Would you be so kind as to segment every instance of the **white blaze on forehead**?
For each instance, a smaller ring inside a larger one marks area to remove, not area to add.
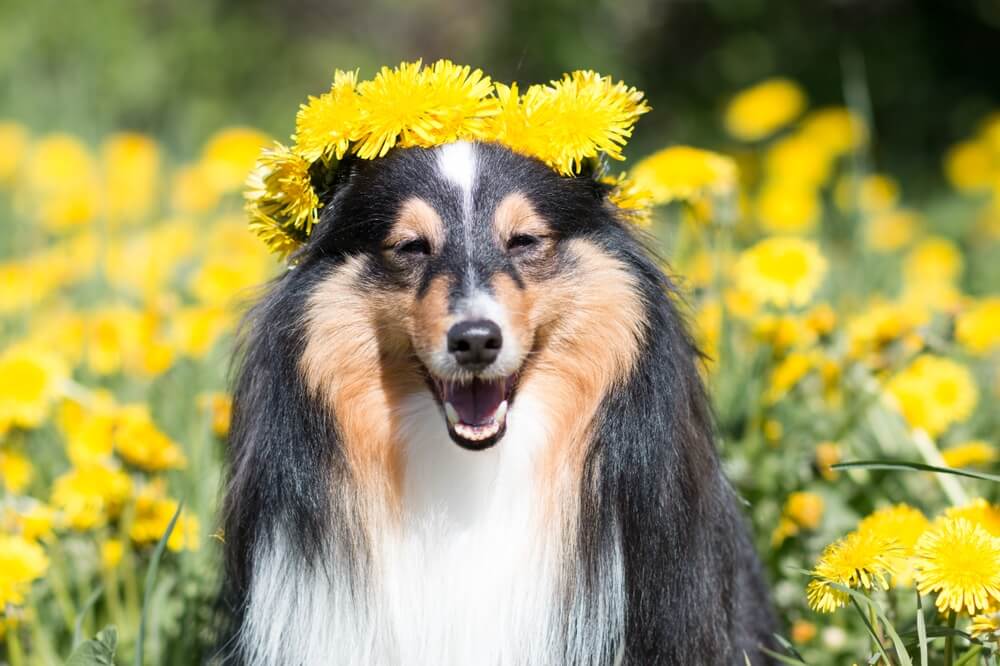
[[[438,167],[441,173],[446,179],[459,187],[466,198],[470,198],[476,169],[476,157],[473,145],[468,142],[460,141],[441,146],[438,150]]]

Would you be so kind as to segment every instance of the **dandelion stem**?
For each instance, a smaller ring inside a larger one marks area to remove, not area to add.
[[[954,631],[950,631],[945,638],[945,666],[953,666],[954,660]],[[957,618],[957,613],[953,612],[949,614],[948,625],[949,629],[954,630],[956,626]]]
[[[18,632],[18,627],[13,627],[6,637],[6,641],[8,650],[8,658],[11,666],[23,666],[24,662],[24,657]]]

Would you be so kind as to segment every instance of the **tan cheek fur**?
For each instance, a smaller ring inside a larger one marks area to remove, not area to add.
[[[587,240],[569,240],[569,251],[576,260],[575,268],[538,287],[530,321],[537,328],[534,354],[529,360],[520,385],[520,399],[532,400],[541,405],[546,415],[549,439],[540,464],[541,487],[550,491],[552,506],[559,506],[561,497],[578,495],[593,420],[603,398],[616,383],[624,382],[634,368],[639,347],[645,335],[643,306],[633,278],[621,263]],[[562,510],[562,520],[573,519]]]
[[[306,344],[300,366],[308,388],[327,402],[336,419],[338,430],[348,461],[366,496],[376,500],[385,499],[391,507],[397,507],[402,485],[402,463],[396,442],[398,429],[397,407],[404,398],[422,388],[421,379],[412,362],[405,317],[401,320],[397,314],[409,312],[408,296],[381,294],[374,298],[360,287],[360,276],[364,260],[357,258],[347,261],[319,284],[310,297],[307,309]],[[385,316],[385,312],[396,312],[396,319]]]

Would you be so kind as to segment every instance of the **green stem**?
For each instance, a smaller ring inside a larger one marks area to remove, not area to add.
[[[8,652],[8,657],[11,666],[24,666],[24,657],[18,633],[19,627],[10,627],[10,630],[6,637]]]
[[[953,666],[954,662],[954,633],[952,632],[947,635],[945,639],[945,666]],[[949,615],[948,622],[948,627],[953,630],[955,629],[957,621],[957,613],[953,612]]]

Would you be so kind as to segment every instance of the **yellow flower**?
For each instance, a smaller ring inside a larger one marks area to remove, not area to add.
[[[641,226],[648,226],[651,220],[652,208],[655,203],[651,192],[639,184],[633,179],[629,178],[625,172],[616,177],[611,176],[602,178],[601,182],[612,187],[607,198],[621,211],[627,219]]]
[[[773,445],[778,445],[784,434],[784,428],[781,422],[776,419],[766,419],[763,424],[763,428],[762,428],[765,439]]]
[[[198,214],[207,212],[212,210],[217,206],[221,193],[214,183],[207,167],[199,163],[177,169],[173,175],[170,198],[173,209],[182,214]]]
[[[862,313],[849,319],[847,323],[848,355],[854,359],[858,359],[869,353],[877,352],[890,343],[912,333],[929,320],[927,310],[900,303],[872,301]]]
[[[789,189],[804,190],[816,190],[828,181],[833,165],[833,156],[808,134],[799,133],[780,139],[772,144],[765,155],[765,167],[771,180],[780,182]]]
[[[131,539],[138,544],[157,543],[165,532],[178,507],[178,501],[166,497],[164,484],[159,479],[147,485],[137,494],[134,521],[129,532]],[[178,552],[182,550],[198,550],[200,540],[200,526],[197,518],[182,511],[170,536],[167,540],[167,546],[171,551]]]
[[[260,261],[258,257],[241,255],[232,251],[226,255],[209,255],[189,281],[192,294],[202,303],[211,306],[226,306],[241,298],[246,299],[249,290],[262,284],[268,277],[268,266]]]
[[[981,527],[963,518],[947,518],[938,522],[921,537],[915,546],[915,559],[917,588],[920,594],[937,593],[936,605],[940,613],[964,611],[973,615],[1000,601],[1000,541]]]
[[[798,525],[808,529],[817,529],[822,518],[824,510],[824,501],[819,495],[809,492],[794,492],[787,497],[783,513]]]
[[[356,92],[357,82],[357,72],[347,72],[337,69],[334,74],[334,81],[329,92],[317,97],[310,96],[307,103],[302,105],[296,117],[296,131],[293,138],[295,151],[309,162],[314,162],[322,158],[326,160],[342,158],[348,150],[352,136],[357,130],[361,110]]]
[[[36,541],[47,539],[53,536],[53,529],[57,518],[55,510],[41,502],[32,501],[27,508],[17,510],[14,521],[21,535],[26,539]]]
[[[941,434],[950,426],[967,418],[972,412],[978,400],[978,391],[971,373],[966,367],[952,360],[925,354],[915,359],[910,365],[890,380],[886,386],[886,390],[910,427],[923,429],[932,437]]]
[[[602,153],[613,159],[624,159],[620,151],[627,140],[638,117],[649,110],[641,92],[592,71],[576,71],[548,85],[532,85],[523,95],[519,95],[516,86],[496,86],[500,109],[487,125],[487,137],[499,141],[513,150],[537,158],[564,175],[578,173],[584,161],[597,157]],[[644,182],[637,180],[640,185],[649,189]]]
[[[730,158],[708,151],[686,146],[672,146],[654,153],[637,163],[630,171],[630,175],[636,184],[649,192],[655,204],[664,204],[674,201],[696,202],[711,197],[720,198],[734,196],[738,185],[738,172],[735,162]]]
[[[136,356],[142,342],[145,324],[141,313],[127,306],[109,306],[92,312],[86,323],[86,355],[89,368],[94,372],[101,375],[110,375],[118,372]]]
[[[119,409],[114,436],[115,448],[127,462],[148,471],[158,471],[181,468],[186,465],[186,459],[180,447],[156,427],[147,407],[143,405],[130,405]]]
[[[106,464],[90,464],[74,468],[56,479],[53,484],[51,503],[53,507],[62,512],[69,526],[78,530],[86,530],[104,524],[106,520],[117,516],[120,510],[131,494],[132,484],[128,475],[116,468]]]
[[[955,327],[955,339],[973,354],[985,354],[992,351],[1000,346],[1000,297],[992,296],[981,300],[957,317]]]
[[[200,409],[208,413],[213,433],[218,437],[223,438],[228,435],[230,424],[232,408],[232,398],[226,393],[216,392],[201,394],[198,398],[197,403]]]
[[[69,373],[67,368],[60,358],[46,351],[28,344],[22,344],[5,350],[0,356],[0,434],[12,425],[27,428],[37,428],[47,417],[52,402],[59,393]]]
[[[820,202],[815,191],[799,186],[790,186],[782,182],[772,182],[765,185],[758,195],[756,206],[757,215],[764,230],[772,233],[785,234],[796,234],[808,232],[815,228],[821,214]]]
[[[813,143],[823,147],[823,151],[834,157],[843,155],[852,151],[864,144],[867,139],[867,129],[864,121],[855,114],[844,107],[828,107],[810,112],[803,119],[800,132],[802,136],[806,137]]]
[[[962,192],[974,192],[988,189],[992,184],[997,172],[1000,168],[1000,153],[994,154],[987,143],[975,140],[961,142],[952,147],[946,154],[944,164],[945,175],[954,188]]]
[[[95,393],[91,398],[91,402],[86,408],[74,402],[65,402],[60,412],[60,424],[65,437],[67,453],[72,464],[77,465],[106,462],[113,454],[114,431],[116,424],[117,405],[108,393]]]
[[[425,147],[444,144],[460,140],[484,139],[488,118],[498,113],[498,101],[493,95],[493,85],[491,79],[478,69],[473,70],[468,66],[459,66],[448,60],[439,60],[424,71],[426,85],[430,88],[433,105],[427,110],[432,122],[432,129],[427,135],[421,136],[416,131],[411,135],[404,131],[401,143],[404,147],[412,145]]]
[[[212,350],[216,343],[229,329],[232,322],[232,316],[224,309],[217,306],[193,306],[179,310],[173,315],[170,339],[180,353],[196,359],[202,359]]]
[[[814,354],[806,352],[794,351],[788,354],[780,363],[773,368],[771,372],[765,397],[766,401],[772,404],[778,401],[816,366],[816,358]]]
[[[1000,505],[991,504],[984,499],[978,498],[963,506],[948,508],[945,512],[946,517],[952,519],[963,518],[983,528],[993,536],[1000,538]]]
[[[987,465],[1000,459],[1000,454],[994,446],[983,440],[970,440],[949,447],[941,452],[945,463],[950,467],[958,468],[976,465]]]
[[[192,223],[185,219],[171,219],[128,237],[116,237],[109,240],[105,255],[105,272],[108,278],[116,287],[143,297],[148,301],[153,301],[168,288],[171,280],[181,264],[193,254],[200,240]]]
[[[879,509],[862,520],[858,526],[858,531],[875,533],[887,539],[893,539],[901,549],[900,557],[892,583],[898,586],[912,585],[915,572],[911,558],[916,543],[929,526],[929,520],[918,510],[903,503]]]
[[[30,482],[34,474],[34,469],[28,458],[18,452],[0,449],[0,482],[9,493],[20,494]]]
[[[101,204],[97,165],[89,150],[75,137],[65,134],[53,134],[43,138],[33,147],[27,165],[26,176],[28,187],[39,207],[35,212],[44,226],[54,231],[62,231],[89,223],[99,212]]]
[[[880,588],[889,589],[889,577],[895,574],[902,550],[895,540],[871,531],[855,531],[826,547],[812,572],[813,578],[807,588],[807,598],[810,608],[817,611],[829,613],[845,605],[849,597],[846,593],[832,587],[830,583],[867,590]]]
[[[952,282],[960,276],[963,268],[963,259],[960,251],[952,241],[939,237],[928,237],[913,248],[906,258],[904,265],[904,275],[907,281],[922,284],[938,282]]]
[[[48,568],[49,562],[42,547],[20,536],[0,534],[0,608],[10,605],[19,605],[23,603],[33,581],[42,577]]]
[[[101,566],[106,570],[111,570],[116,569],[122,558],[124,551],[124,546],[121,540],[117,539],[108,539],[101,543],[100,548]]]
[[[722,320],[722,304],[716,299],[708,299],[699,304],[694,316],[693,329],[695,339],[700,349],[707,357],[708,369],[714,368],[715,362],[718,359]]]
[[[888,212],[895,206],[899,198],[899,185],[894,179],[884,174],[869,174],[858,182],[847,176],[843,177],[838,183],[835,193],[835,200],[840,210],[849,211],[859,209],[866,214],[875,214]]]
[[[261,150],[271,142],[265,134],[254,129],[242,127],[234,127],[221,130],[210,137],[203,148],[201,162],[205,174],[217,191],[226,192],[234,190],[243,184],[254,165]]]
[[[0,185],[8,184],[13,181],[28,152],[29,140],[29,133],[25,127],[17,123],[7,121],[0,123]]]
[[[877,252],[891,252],[903,248],[912,241],[920,224],[920,218],[915,212],[904,209],[893,209],[879,214],[869,219],[865,231],[865,237],[867,246]]]
[[[1000,610],[989,614],[983,614],[973,617],[970,629],[970,633],[973,637],[983,640],[996,642],[1000,641]]]
[[[842,457],[840,448],[838,444],[834,442],[822,442],[816,445],[815,454],[815,464],[821,475],[828,480],[832,480],[836,478],[838,474],[837,470],[832,469],[832,465],[839,463]]]
[[[103,158],[105,170],[106,212],[112,222],[135,222],[145,218],[152,210],[158,194],[160,157],[159,148],[153,139],[145,135],[134,133],[119,133],[109,137],[103,144]]]
[[[740,92],[732,98],[725,111],[724,120],[727,131],[736,138],[745,141],[753,141],[765,138],[794,120],[802,112],[806,105],[806,96],[796,82],[781,78],[772,78],[757,84]]]
[[[308,162],[281,144],[276,144],[273,148],[263,151],[246,181],[246,209],[249,215],[251,231],[258,235],[271,250],[282,256],[289,254],[308,239],[314,224],[318,221],[319,199],[312,186]]]
[[[754,295],[758,300],[782,307],[803,305],[809,301],[819,286],[827,270],[827,262],[814,243],[796,238],[777,237],[764,240],[741,253],[736,266],[737,285]]]
[[[810,642],[817,635],[817,629],[814,623],[799,619],[795,621],[792,626],[791,633],[792,640],[797,644],[802,644]]]

